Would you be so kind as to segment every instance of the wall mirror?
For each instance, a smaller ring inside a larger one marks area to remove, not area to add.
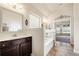
[[[23,16],[20,14],[16,12],[6,9],[2,7],[0,7],[0,31],[3,32],[8,32],[21,31],[22,29],[22,20]]]

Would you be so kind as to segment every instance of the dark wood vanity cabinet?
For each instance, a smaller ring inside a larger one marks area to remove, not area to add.
[[[23,38],[12,40],[0,42],[0,55],[3,56],[30,56],[32,52],[32,37],[25,37],[27,38]]]
[[[19,55],[18,46],[16,44],[15,46],[3,48],[1,50],[1,55],[4,56],[18,56]]]

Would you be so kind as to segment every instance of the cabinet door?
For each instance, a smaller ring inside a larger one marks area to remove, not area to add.
[[[19,50],[17,45],[9,47],[1,48],[1,55],[4,56],[18,56],[19,55],[19,51],[17,50]]]
[[[22,56],[27,56],[25,55],[30,56],[31,52],[31,45],[28,41],[27,43],[22,43],[20,46],[21,57]]]

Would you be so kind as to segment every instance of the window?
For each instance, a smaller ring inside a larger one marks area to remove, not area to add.
[[[64,22],[60,22],[56,23],[56,33],[59,34],[69,34],[71,29],[70,26],[70,21],[66,21]]]

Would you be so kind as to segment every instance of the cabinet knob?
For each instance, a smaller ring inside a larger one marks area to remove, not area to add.
[[[6,44],[2,44],[3,48],[5,45]]]

